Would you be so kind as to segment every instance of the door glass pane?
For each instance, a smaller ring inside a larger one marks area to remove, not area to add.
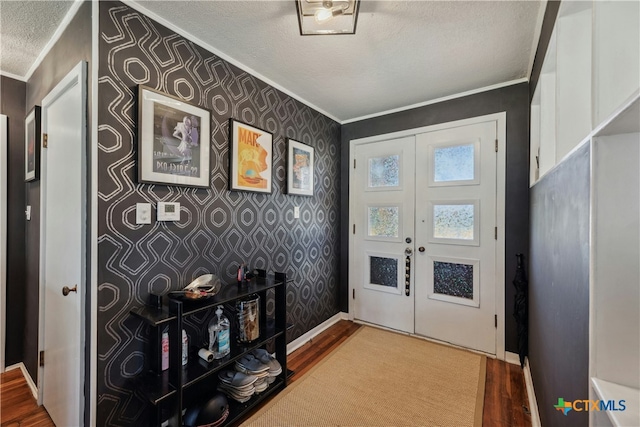
[[[474,164],[475,166],[474,148],[474,144],[468,144],[466,145],[449,146],[434,149],[434,182],[459,181],[474,180],[475,175]]]
[[[399,207],[368,207],[368,235],[378,237],[398,237],[399,227]]]
[[[398,286],[398,260],[393,258],[387,258],[370,256],[370,283],[373,284],[397,288]]]
[[[473,265],[434,261],[434,293],[464,298],[473,300]]]
[[[369,159],[369,187],[396,187],[400,185],[400,155],[391,155],[393,156],[379,157],[374,157]]]
[[[435,204],[433,206],[433,238],[453,239],[474,240],[474,204],[439,205]]]

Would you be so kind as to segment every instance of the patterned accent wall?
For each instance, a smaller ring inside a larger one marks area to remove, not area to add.
[[[231,280],[239,263],[245,261],[252,267],[285,272],[295,281],[287,287],[288,321],[294,325],[288,335],[289,341],[296,338],[338,312],[339,249],[340,125],[335,122],[119,2],[100,2],[100,23],[98,111],[99,120],[98,189],[99,240],[98,245],[98,426],[147,425],[144,400],[131,386],[131,379],[148,367],[145,351],[149,330],[129,314],[130,309],[144,304],[150,292],[163,293],[181,288],[202,274],[213,273],[226,280]],[[202,189],[137,183],[136,155],[137,137],[137,87],[140,83],[211,111],[211,159],[210,188]],[[269,131],[274,134],[272,194],[228,191],[228,121],[231,117]],[[315,148],[315,193],[313,197],[286,195],[286,137],[307,143]],[[149,225],[135,225],[135,203],[150,202],[155,207],[158,201],[176,201],[181,203],[181,220],[175,223],[154,221]],[[293,206],[300,206],[300,219],[293,219]]]

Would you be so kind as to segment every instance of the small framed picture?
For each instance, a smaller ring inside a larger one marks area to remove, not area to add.
[[[138,182],[206,188],[210,186],[210,111],[144,86],[139,86],[138,131]]]
[[[39,179],[40,175],[40,162],[41,140],[41,106],[34,106],[34,107],[25,118],[25,182],[34,181]]]
[[[297,195],[313,196],[314,188],[314,148],[306,144],[287,138],[287,193]]]
[[[266,131],[230,118],[230,157],[229,190],[236,190],[267,193],[272,193],[272,175],[273,135]]]

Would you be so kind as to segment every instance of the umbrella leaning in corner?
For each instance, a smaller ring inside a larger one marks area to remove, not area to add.
[[[516,290],[513,315],[516,321],[517,326],[518,350],[521,367],[524,367],[525,358],[528,354],[528,282],[524,268],[523,261],[523,254],[516,254],[517,262],[516,272],[513,282]]]

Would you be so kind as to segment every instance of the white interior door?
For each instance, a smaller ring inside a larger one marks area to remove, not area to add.
[[[411,333],[414,329],[413,277],[410,270],[411,266],[414,230],[415,163],[413,155],[415,148],[415,137],[398,139],[356,146],[355,154],[355,184],[351,191],[353,197],[354,219],[354,238],[355,258],[351,269],[355,307],[354,315],[356,319]]]
[[[496,289],[496,219],[497,157],[496,149],[497,127],[495,120],[420,134],[416,138],[416,186],[421,189],[416,194],[416,300],[415,333],[496,355],[495,293]]]
[[[40,274],[41,304],[40,348],[44,351],[44,365],[38,376],[40,399],[57,426],[83,426],[84,362],[83,355],[84,346],[83,307],[85,275],[85,189],[86,175],[85,168],[86,114],[86,65],[81,62],[42,102],[42,123],[43,141],[46,133],[48,148],[42,148],[41,163],[41,264]],[[64,286],[73,290],[66,295],[62,294]]]

